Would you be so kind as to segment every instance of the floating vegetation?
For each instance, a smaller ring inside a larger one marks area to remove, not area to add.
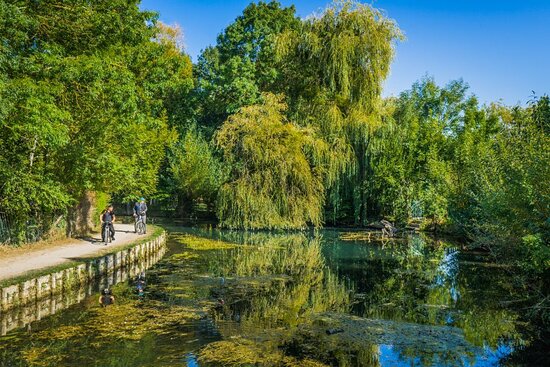
[[[152,335],[156,338],[166,335],[183,337],[182,329],[204,317],[205,313],[204,309],[170,305],[154,300],[140,301],[132,298],[130,288],[124,285],[116,287],[117,302],[113,305],[105,308],[93,307],[78,315],[78,323],[62,325],[33,332],[26,338],[20,338],[12,339],[10,343],[0,343],[0,356],[17,354],[21,357],[9,357],[15,361],[21,359],[22,365],[37,366],[51,366],[74,365],[69,362],[80,357],[68,352],[85,346],[89,349],[100,352],[109,345],[118,345],[128,343],[141,343]],[[124,353],[123,347],[118,353]],[[95,358],[88,354],[88,358]]]
[[[497,269],[483,269],[474,276],[469,272],[459,272],[460,260],[457,250],[444,245],[434,246],[420,237],[390,246],[360,246],[335,238],[332,232],[325,237],[300,233],[270,235],[265,233],[207,232],[203,238],[198,231],[170,236],[171,253],[148,272],[145,297],[139,301],[128,284],[115,287],[116,304],[105,308],[97,308],[97,299],[88,299],[87,304],[80,305],[34,324],[31,333],[21,330],[0,339],[0,365],[7,360],[10,367],[95,365],[122,366],[167,366],[182,365],[182,355],[199,363],[201,367],[240,366],[324,367],[329,366],[379,366],[383,358],[391,357],[396,364],[416,361],[422,365],[454,365],[456,361],[472,362],[527,342],[517,334],[517,315],[499,306],[498,295],[503,292],[508,300],[514,289],[501,279]],[[473,282],[492,286],[472,288]]]
[[[47,347],[32,347],[22,351],[21,355],[23,360],[31,366],[40,367],[53,366],[57,364],[63,360],[63,355],[55,354],[50,354]]]
[[[174,236],[174,240],[186,246],[187,248],[200,251],[214,250],[227,249],[231,249],[237,247],[238,245],[234,243],[231,243],[220,240],[211,239],[203,237],[200,237],[189,234],[181,234]]]
[[[171,256],[170,255],[170,260],[176,261],[180,261],[185,260],[195,259],[199,258],[199,255],[195,253],[189,252],[185,251],[187,252],[178,253]]]
[[[327,367],[327,365],[321,363],[307,358],[303,359],[299,359],[289,356],[284,355],[284,353],[271,343],[261,343],[239,337],[230,340],[211,343],[200,351],[198,361],[209,367],[235,367],[256,366],[289,367]]]
[[[384,245],[389,243],[394,244],[399,243],[403,243],[407,241],[406,237],[401,236],[397,236],[391,237],[385,236],[381,231],[367,230],[365,231],[354,231],[344,232],[340,233],[339,238],[341,241],[358,242],[365,242],[372,243],[370,242],[380,243]]]
[[[376,232],[372,231],[354,231],[352,232],[344,232],[340,233],[339,238],[342,241],[364,241],[369,242],[377,240],[380,240],[381,235],[379,231]]]

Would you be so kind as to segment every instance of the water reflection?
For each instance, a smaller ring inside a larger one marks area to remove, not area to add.
[[[32,303],[0,312],[0,335],[4,335],[13,330],[26,327],[30,325],[34,322],[55,314],[83,301],[85,298],[97,293],[102,289],[109,288],[116,284],[123,282],[145,270],[150,264],[151,259],[137,262],[121,268],[117,268],[110,272],[98,274],[98,277],[91,280],[85,285],[78,283],[75,288],[65,289],[64,293],[57,293]]]
[[[343,283],[339,281],[325,265],[319,238],[309,239],[302,235],[272,239],[260,246],[240,247],[219,256],[215,256],[210,259],[210,267],[217,273],[224,274],[226,280],[223,286],[215,290],[216,297],[223,300],[223,304],[216,308],[215,319],[238,321],[242,327],[246,325],[256,328],[294,327],[301,323],[306,322],[311,314],[328,311],[347,312],[350,295]]]
[[[423,324],[456,326],[463,330],[468,341],[479,347],[486,345],[492,348],[497,348],[502,340],[515,340],[519,338],[515,330],[516,314],[501,307],[499,302],[511,293],[506,284],[507,274],[481,261],[471,261],[454,248],[444,243],[421,241],[422,237],[416,237],[411,248],[399,244],[385,248],[342,243],[328,246],[327,251],[332,266],[336,268],[339,276],[354,279],[357,293],[353,313],[364,317],[413,322]]]
[[[339,231],[285,234],[252,233],[180,229],[170,235],[168,255],[148,273],[148,287],[145,301],[137,301],[128,286],[118,286],[120,304],[104,310],[92,307],[93,300],[88,300],[75,308],[37,323],[35,332],[29,334],[21,330],[0,340],[0,363],[7,361],[13,365],[42,365],[38,361],[48,361],[56,366],[89,365],[131,366],[166,365],[208,366],[232,365],[307,366],[497,366],[503,358],[526,342],[517,331],[517,313],[500,306],[511,293],[505,274],[482,260],[463,253],[448,243],[417,236],[383,245],[362,240],[346,241]]]

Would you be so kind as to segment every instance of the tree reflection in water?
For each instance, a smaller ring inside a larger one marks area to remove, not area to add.
[[[171,234],[170,252],[148,275],[147,297],[144,302],[136,301],[127,285],[118,288],[120,303],[106,310],[96,310],[93,300],[33,325],[34,333],[16,332],[0,340],[0,362],[13,366],[33,365],[82,366],[103,364],[114,366],[170,365],[181,363],[204,366],[234,366],[255,365],[278,366],[313,366],[476,365],[483,366],[498,365],[500,359],[525,342],[517,332],[517,314],[500,305],[515,293],[504,273],[483,260],[461,252],[448,243],[418,236],[384,244],[355,240],[336,231],[282,234],[187,230]]]

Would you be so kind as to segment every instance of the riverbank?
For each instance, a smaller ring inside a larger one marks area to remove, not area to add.
[[[75,239],[65,239],[39,245],[35,248],[31,245],[16,249],[3,251],[0,257],[0,286],[12,284],[33,277],[68,268],[91,258],[98,257],[123,249],[129,245],[145,241],[159,234],[160,229],[150,225],[150,233],[144,236],[134,233],[134,227],[130,224],[115,224],[116,240],[105,247],[99,233],[83,238]]]
[[[545,356],[523,351],[526,346],[544,342],[521,316],[522,311],[509,302],[523,296],[523,290],[515,288],[507,270],[489,265],[485,255],[461,250],[452,243],[413,233],[405,242],[391,239],[385,244],[349,236],[349,231],[320,230],[315,232],[272,233],[166,226],[166,244],[157,253],[150,248],[142,254],[143,264],[128,266],[96,278],[97,282],[24,306],[0,312],[0,365],[33,365],[37,360],[42,364],[61,366],[109,365],[121,361],[133,366],[171,366],[183,363],[200,366],[244,363],[282,366],[377,365],[386,360],[391,365],[452,365],[465,360],[475,366],[498,366],[507,358],[544,360]],[[116,305],[106,308],[98,308],[97,295],[107,285],[116,295]],[[142,298],[138,297],[132,282],[141,267],[146,269],[147,287]],[[98,268],[117,261],[116,256],[108,255],[111,259]],[[544,365],[515,362],[508,366]]]
[[[115,285],[126,281],[145,271],[158,262],[163,256],[166,250],[165,242],[167,233],[161,228],[155,228],[151,234],[141,240],[105,249],[109,253],[99,255],[95,252],[94,257],[80,259],[49,268],[39,269],[31,273],[27,273],[22,277],[10,279],[8,285],[0,287],[0,335],[4,335],[11,330],[28,326],[33,322],[66,309],[105,288],[111,288]]]

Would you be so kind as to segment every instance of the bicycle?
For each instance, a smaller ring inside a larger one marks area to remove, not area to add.
[[[146,233],[146,225],[143,220],[143,218],[141,215],[136,223],[136,232],[141,235]]]
[[[105,247],[106,246],[112,241],[112,239],[110,227],[110,223],[105,223],[103,231],[103,235]]]

